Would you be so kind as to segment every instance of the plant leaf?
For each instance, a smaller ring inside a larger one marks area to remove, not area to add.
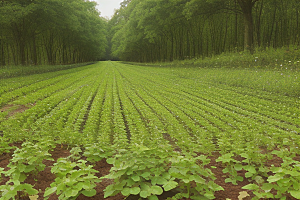
[[[167,182],[167,183],[163,185],[163,187],[165,191],[169,191],[177,187],[178,183],[174,181],[171,181]]]
[[[289,191],[289,192],[294,198],[299,199],[300,199],[300,191]]]
[[[155,195],[153,195],[147,198],[150,200],[159,200],[157,196]]]
[[[97,193],[95,189],[91,189],[93,190],[86,190],[82,191],[82,194],[88,197],[91,197],[96,195]]]
[[[243,187],[242,188],[242,189],[255,190],[259,189],[259,186],[255,184],[249,184]]]
[[[57,190],[57,187],[53,187],[51,188],[47,188],[44,194],[44,197],[48,196],[53,193]]]
[[[152,186],[151,189],[151,193],[157,195],[161,195],[163,193],[163,189],[159,186]]]
[[[242,200],[247,197],[250,196],[246,191],[243,191],[239,193],[240,195],[238,197],[239,200]]]
[[[130,189],[130,194],[136,195],[140,193],[140,188],[138,187],[134,187]]]

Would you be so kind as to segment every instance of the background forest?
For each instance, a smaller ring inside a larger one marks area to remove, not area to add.
[[[300,40],[299,36],[300,30],[299,18],[300,4],[300,0],[186,0],[131,0],[123,2],[122,6],[109,22],[109,41],[111,41],[112,58],[118,58],[122,60],[133,61],[147,62],[180,60],[190,58],[197,58],[210,56],[226,52],[233,52],[242,51],[245,49],[252,53],[256,50],[263,50],[270,47],[276,48],[293,45],[299,45]]]
[[[207,57],[225,52],[238,52],[246,50],[251,53],[269,48],[291,47],[296,48],[300,42],[299,34],[300,30],[299,16],[300,0],[152,0],[123,0],[121,6],[110,20],[99,17],[100,13],[95,9],[95,3],[84,0],[1,0],[0,5],[0,65],[30,65],[53,64],[66,64],[108,59],[115,60],[146,62],[158,62]]]
[[[106,42],[106,26],[107,22],[102,18],[99,17],[100,13],[95,9],[96,3],[82,0],[1,0],[0,5],[0,65],[24,65],[65,64],[85,62],[93,60],[103,59],[105,55]]]

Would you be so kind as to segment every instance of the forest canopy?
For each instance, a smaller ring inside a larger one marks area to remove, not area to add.
[[[99,17],[100,13],[95,9],[96,3],[83,0],[2,0],[0,3],[0,65],[21,65],[66,64],[84,62],[95,60],[104,59],[107,42],[106,38],[107,34],[106,31],[107,21]]]
[[[219,54],[225,52],[249,51],[252,53],[256,50],[262,50],[268,48],[276,48],[293,45],[299,45],[300,41],[299,35],[300,31],[299,20],[300,0],[186,0],[126,0],[120,8],[109,22],[111,41],[111,49],[113,58],[118,58],[122,60],[146,62],[169,61],[203,57]]]

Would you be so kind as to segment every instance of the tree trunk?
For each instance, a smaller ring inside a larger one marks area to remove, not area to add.
[[[242,10],[242,11],[244,18],[245,29],[244,32],[244,48],[245,50],[249,50],[252,54],[254,51],[254,40],[253,42],[254,28],[253,21],[252,10],[255,4],[258,0],[238,0],[238,2]]]
[[[3,43],[0,39],[0,44],[1,48],[0,52],[1,50],[0,57],[1,55],[0,60],[0,65],[5,66],[5,61],[4,46],[4,41]]]

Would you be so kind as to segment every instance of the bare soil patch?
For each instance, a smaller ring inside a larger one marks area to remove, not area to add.
[[[12,116],[13,116],[18,113],[21,113],[31,108],[29,106],[21,105],[13,105],[9,104],[7,105],[3,106],[5,107],[0,108],[0,112],[8,112],[7,118],[8,116],[8,118]]]

